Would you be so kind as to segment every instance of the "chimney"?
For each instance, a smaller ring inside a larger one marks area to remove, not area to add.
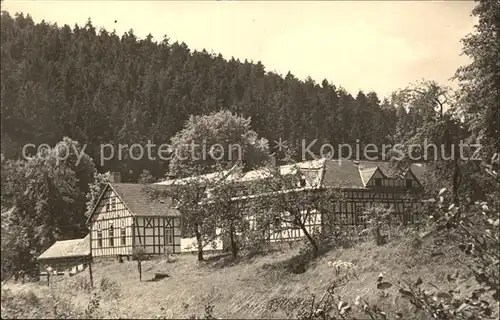
[[[109,179],[111,183],[120,183],[121,181],[121,173],[119,172],[111,172],[110,177]]]
[[[277,165],[277,161],[275,155],[273,155],[275,154],[271,155],[271,163],[274,167],[275,166]]]
[[[252,168],[247,160],[243,159],[241,161],[241,169],[243,173],[245,173],[251,170]]]

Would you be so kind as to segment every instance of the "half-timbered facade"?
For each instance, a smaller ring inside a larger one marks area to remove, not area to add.
[[[332,226],[361,226],[366,225],[365,211],[375,205],[381,205],[392,209],[394,216],[404,223],[414,223],[423,215],[423,207],[418,195],[423,191],[422,185],[416,175],[422,176],[423,168],[418,164],[412,165],[409,169],[402,173],[391,168],[390,164],[386,162],[350,161],[339,161],[323,159],[280,167],[280,175],[293,174],[298,175],[296,190],[281,190],[279,193],[295,192],[310,193],[321,193],[328,189],[334,189],[338,191],[341,200],[335,205],[335,209],[327,212],[308,211],[304,214],[305,228],[309,234],[323,233],[327,234]],[[274,222],[270,223],[268,230],[268,237],[270,242],[301,240],[305,235],[301,228],[291,223],[285,211],[281,216],[277,216]],[[272,197],[277,195],[252,195],[234,198],[243,205],[250,203],[254,199],[260,196]],[[265,178],[265,173],[258,174],[254,171],[243,176],[243,180],[248,176]],[[258,223],[253,216],[249,214],[250,227]]]
[[[309,213],[305,223],[306,229],[311,235],[317,232],[329,233],[328,226],[355,225],[362,225],[366,223],[364,216],[365,211],[376,204],[393,208],[394,215],[398,217],[402,222],[411,223],[416,221],[423,213],[418,197],[422,190],[422,185],[417,176],[422,176],[424,169],[420,164],[414,164],[403,173],[393,170],[388,162],[351,161],[347,160],[340,161],[323,159],[278,167],[280,175],[298,174],[297,189],[293,190],[282,190],[282,192],[320,192],[328,188],[340,190],[342,201],[336,205],[334,212],[322,213],[317,212]],[[271,242],[298,240],[304,237],[303,230],[286,221],[286,213],[283,213],[283,220],[278,215],[274,222],[269,225],[269,238]],[[249,171],[243,174],[228,172],[223,174],[224,179],[239,183],[243,185],[248,182],[263,181],[271,177],[269,170],[260,169]],[[234,198],[234,201],[244,206],[252,202],[255,198],[266,195],[247,194]],[[250,213],[247,217],[251,227],[259,223]],[[158,185],[175,185],[176,179],[158,183]],[[224,247],[223,241],[218,240],[217,247]],[[192,243],[194,239],[184,239],[181,241]],[[220,173],[213,176],[220,180]]]
[[[419,197],[423,189],[417,175],[421,176],[423,170],[420,164],[415,164],[402,173],[393,170],[387,162],[332,161],[325,161],[325,173],[322,179],[322,188],[339,188],[342,192],[343,201],[336,206],[334,216],[326,217],[337,225],[355,225],[364,224],[363,213],[369,208],[377,204],[393,208],[394,215],[398,216],[402,222],[415,222],[422,213]]]
[[[152,200],[144,190],[144,185],[129,183],[118,183],[112,182],[107,185],[103,191],[88,220],[92,256],[96,257],[109,256],[131,256],[135,248],[140,247],[148,254],[177,253],[181,251],[181,220],[179,211],[175,209],[171,200],[164,198]]]

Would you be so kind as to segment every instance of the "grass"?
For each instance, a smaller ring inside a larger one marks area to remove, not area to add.
[[[21,296],[31,302],[31,309],[19,310],[20,314],[38,317],[51,317],[48,305],[61,298],[59,305],[69,304],[75,310],[74,317],[84,317],[86,307],[93,292],[101,295],[99,312],[93,315],[100,318],[185,318],[195,315],[202,315],[206,304],[213,305],[215,318],[284,318],[292,316],[294,307],[312,294],[320,295],[337,275],[328,262],[340,260],[355,263],[357,277],[338,289],[336,293],[348,301],[353,301],[357,295],[390,311],[410,312],[410,306],[394,291],[388,290],[389,299],[380,297],[380,290],[376,290],[376,278],[382,271],[387,278],[402,280],[414,280],[418,277],[443,289],[448,289],[446,274],[462,273],[458,284],[464,294],[475,289],[477,285],[465,265],[467,259],[445,242],[437,245],[432,239],[419,245],[408,238],[391,242],[381,247],[369,242],[361,243],[349,248],[331,249],[308,263],[306,272],[299,274],[292,273],[288,267],[299,252],[299,247],[289,248],[267,255],[234,261],[226,255],[207,255],[207,261],[198,264],[194,255],[175,256],[174,261],[156,260],[142,262],[143,281],[139,282],[137,263],[132,261],[123,263],[109,262],[95,263],[93,270],[96,289],[91,292],[84,286],[89,275],[86,271],[71,278],[52,284],[49,289],[44,283],[12,284],[2,284],[2,290],[9,288],[8,299],[2,293],[2,319],[7,314],[15,316],[16,303],[9,299]],[[149,281],[158,272],[168,273],[169,277],[157,282]],[[18,304],[27,304],[19,299]]]

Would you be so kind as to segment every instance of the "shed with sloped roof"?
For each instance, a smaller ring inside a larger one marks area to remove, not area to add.
[[[68,272],[71,274],[76,273],[85,269],[91,264],[92,260],[90,249],[90,234],[85,237],[80,239],[74,239],[57,241],[40,255],[37,259],[40,270],[40,274],[44,274],[48,276],[51,274],[56,274]]]

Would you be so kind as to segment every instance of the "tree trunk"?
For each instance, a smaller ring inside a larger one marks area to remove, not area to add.
[[[459,192],[458,192],[460,181],[460,170],[458,162],[458,159],[455,159],[454,163],[453,182],[453,203],[458,206],[459,204]]]
[[[237,244],[235,240],[235,232],[234,227],[235,226],[231,225],[230,230],[230,231],[231,251],[233,258],[237,258],[238,250]]]
[[[316,242],[312,236],[311,236],[306,227],[305,224],[300,221],[299,220],[296,224],[300,227],[306,237],[311,245],[313,250],[313,255],[316,256],[317,256],[318,252],[318,246]]]
[[[203,252],[203,243],[201,234],[199,230],[198,224],[195,224],[195,234],[197,242],[198,257],[198,261],[204,261]]]
[[[381,227],[377,225],[373,230],[374,235],[376,244],[380,246],[385,244],[385,238],[382,234],[380,228]]]
[[[92,260],[90,260],[89,262],[88,260],[89,275],[91,288],[93,288],[94,287],[93,282],[92,264]]]

